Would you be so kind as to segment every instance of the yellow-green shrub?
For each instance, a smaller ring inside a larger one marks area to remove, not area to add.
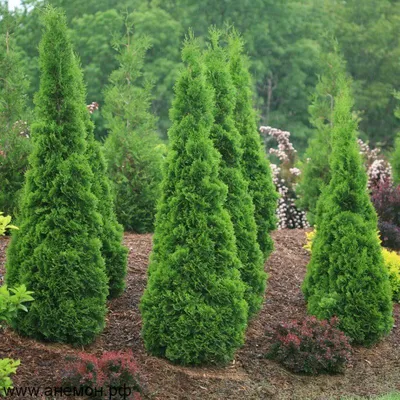
[[[393,301],[400,302],[400,255],[393,251],[390,251],[384,248],[382,250],[385,265],[388,269],[389,273],[389,277],[392,289],[393,297]]]

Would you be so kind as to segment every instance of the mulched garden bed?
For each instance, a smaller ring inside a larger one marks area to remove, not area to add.
[[[0,333],[0,358],[9,357],[21,360],[21,365],[14,379],[14,386],[28,386],[53,387],[59,384],[66,357],[82,350],[100,355],[102,351],[132,349],[135,355],[143,377],[152,399],[202,399],[213,400],[236,399],[311,400],[338,399],[345,395],[366,395],[382,394],[400,389],[400,306],[396,303],[394,311],[396,322],[391,335],[373,348],[355,348],[351,364],[344,375],[331,376],[325,375],[315,377],[295,375],[264,357],[269,345],[265,332],[268,327],[272,327],[281,321],[300,318],[306,316],[306,307],[300,288],[309,258],[308,253],[302,247],[306,242],[304,230],[282,230],[274,233],[275,251],[265,266],[269,276],[268,289],[263,309],[257,318],[249,324],[245,346],[238,351],[234,362],[223,368],[188,368],[172,365],[168,361],[150,356],[146,353],[140,336],[141,320],[138,308],[139,301],[146,284],[146,272],[151,245],[151,235],[125,234],[125,243],[129,248],[129,272],[126,292],[122,297],[110,302],[106,330],[93,344],[81,350],[65,345],[40,343],[17,335],[9,329]],[[8,243],[8,238],[0,238],[0,285],[4,271],[5,249]]]

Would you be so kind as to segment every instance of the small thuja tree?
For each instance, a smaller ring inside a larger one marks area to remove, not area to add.
[[[28,88],[28,83],[21,66],[20,60],[18,55],[14,49],[14,43],[11,32],[12,27],[8,13],[6,11],[1,22],[5,27],[6,30],[4,35],[0,35],[0,210],[9,215],[16,215],[18,211],[18,203],[20,192],[24,182],[24,177],[28,164],[28,156],[31,150],[31,142],[28,137],[28,124],[26,120],[29,116],[26,103],[26,92]]]
[[[329,184],[331,176],[330,171],[329,161],[332,149],[331,144],[331,138],[333,126],[333,108],[336,97],[338,94],[338,81],[344,78],[346,74],[346,68],[344,60],[339,51],[337,43],[333,42],[333,50],[322,55],[321,60],[321,75],[318,80],[309,110],[310,120],[315,129],[315,134],[311,139],[305,154],[306,160],[302,166],[302,172],[299,183],[296,189],[299,199],[297,203],[301,208],[307,211],[307,219],[313,226],[315,223],[315,218],[317,203],[319,197],[324,187]]]
[[[235,88],[232,81],[226,52],[219,44],[220,32],[210,29],[210,41],[208,49],[205,53],[205,59],[207,74],[207,79],[215,94],[214,121],[210,134],[216,148],[221,155],[220,172],[220,178],[228,187],[227,201],[225,206],[231,217],[235,233],[239,260],[241,264],[240,270],[242,279],[246,286],[245,298],[249,306],[249,318],[261,308],[266,284],[266,274],[264,270],[264,259],[257,241],[257,228],[254,215],[254,207],[247,183],[243,175],[241,163],[243,152],[241,144],[241,136],[236,128],[234,119],[235,97]]]
[[[252,94],[251,78],[248,67],[248,63],[243,53],[243,42],[237,33],[233,31],[228,37],[229,49],[229,63],[232,80],[236,90],[236,99],[234,111],[235,126],[241,137],[241,145],[243,150],[242,161],[242,166],[243,174],[247,182],[250,194],[253,199],[255,220],[257,225],[257,239],[265,260],[268,258],[273,249],[273,243],[270,232],[276,229],[277,222],[276,213],[278,195],[272,179],[272,174],[269,162],[264,152],[260,135],[257,128],[255,111],[253,107]]]
[[[240,262],[237,257],[233,227],[228,212],[223,208],[228,190],[219,177],[220,156],[209,135],[213,122],[213,93],[207,84],[200,50],[194,38],[188,38],[181,53],[185,66],[175,86],[175,97],[171,112],[172,126],[169,131],[169,146],[161,197],[156,223],[148,284],[141,301],[141,310],[143,322],[143,337],[147,349],[154,354],[166,357],[172,361],[184,364],[223,363],[233,358],[235,350],[243,343],[247,317],[247,306],[244,296],[245,287],[240,278]]]
[[[129,27],[124,42],[116,46],[120,51],[118,58],[121,66],[110,75],[110,82],[105,94],[105,104],[103,111],[109,133],[105,143],[105,153],[108,164],[108,169],[116,199],[116,211],[118,220],[126,230],[140,233],[153,231],[156,208],[156,203],[160,194],[160,184],[162,177],[161,169],[163,157],[163,148],[156,131],[156,119],[150,112],[152,98],[151,94],[152,86],[149,82],[143,80],[142,72],[145,54],[149,47],[149,40],[145,37],[131,37]]]
[[[338,316],[340,323],[340,328],[357,343],[366,344],[374,343],[391,330],[393,324],[391,294],[388,273],[384,265],[379,241],[377,235],[377,218],[367,190],[367,177],[362,162],[356,138],[357,123],[352,116],[352,104],[348,80],[342,79],[337,83],[340,85],[334,107],[332,139],[332,153],[330,161],[331,173],[331,180],[318,201],[316,221],[318,228],[312,247],[312,256],[302,288],[307,300],[309,313],[323,319]]]
[[[101,242],[98,236],[98,225],[103,222],[97,210],[97,201],[91,189],[94,178],[87,156],[86,123],[87,113],[82,85],[82,77],[68,36],[65,15],[52,8],[48,8],[44,15],[45,28],[40,45],[40,65],[41,75],[40,88],[35,99],[35,121],[32,126],[33,150],[24,188],[18,225],[20,229],[14,233],[7,255],[6,281],[9,286],[24,284],[35,293],[35,302],[31,305],[29,313],[18,313],[12,324],[20,333],[40,339],[81,344],[89,343],[103,330],[108,292],[104,261],[101,255]]]
[[[111,190],[111,184],[107,172],[106,162],[103,153],[103,149],[99,142],[95,140],[94,133],[94,126],[89,117],[89,111],[86,116],[87,134],[88,134],[87,141],[88,160],[92,170],[94,179],[92,186],[92,191],[98,200],[98,210],[101,215],[102,220],[102,224],[97,226],[99,230],[98,234],[101,240],[102,246],[101,250],[105,263],[108,280],[109,292],[109,297],[116,297],[123,293],[125,286],[125,282],[127,262],[127,249],[122,245],[123,235],[123,229],[117,220],[114,208],[114,200]],[[90,112],[90,106],[86,106],[88,107]]]

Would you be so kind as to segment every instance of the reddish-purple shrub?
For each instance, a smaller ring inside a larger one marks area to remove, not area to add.
[[[84,353],[80,353],[77,359],[70,361],[68,369],[63,376],[62,385],[64,387],[89,389],[85,392],[90,397],[96,399],[110,398],[115,399],[125,399],[142,400],[141,393],[143,393],[143,387],[140,381],[138,366],[131,351],[120,352],[105,352],[100,357],[90,354]],[[100,396],[99,392],[103,393]]]
[[[371,192],[371,198],[378,215],[380,236],[383,246],[396,250],[400,250],[400,185],[396,187],[392,186],[391,182],[385,182],[376,186]]]
[[[351,354],[351,347],[347,338],[344,333],[337,328],[338,324],[338,320],[335,316],[329,321],[326,320],[320,321],[313,316],[308,317],[301,321],[292,321],[288,323],[281,323],[274,329],[267,333],[271,340],[272,345],[267,355],[268,358],[278,361],[288,369],[294,372],[310,374],[342,372],[345,366],[348,362]]]

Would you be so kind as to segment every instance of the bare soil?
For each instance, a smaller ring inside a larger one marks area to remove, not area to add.
[[[0,358],[7,357],[21,360],[21,365],[13,379],[15,386],[28,386],[53,387],[59,384],[62,372],[65,367],[66,357],[82,351],[99,354],[104,351],[132,349],[135,355],[151,399],[208,400],[241,399],[304,400],[317,400],[339,399],[348,395],[369,396],[400,390],[400,308],[398,303],[394,306],[395,326],[390,336],[371,348],[355,348],[350,365],[344,374],[335,376],[323,375],[315,377],[292,374],[276,363],[265,358],[269,345],[265,333],[268,327],[272,327],[281,321],[306,317],[306,306],[300,288],[309,258],[307,251],[303,249],[306,239],[304,230],[282,230],[274,233],[275,251],[265,265],[269,276],[268,287],[262,312],[249,324],[245,345],[238,351],[234,361],[226,367],[187,368],[173,365],[166,360],[157,358],[147,354],[140,336],[141,320],[138,305],[147,280],[146,274],[149,254],[152,246],[151,235],[125,234],[125,243],[130,250],[127,289],[123,296],[110,302],[106,329],[96,342],[84,349],[64,345],[43,343],[20,337],[8,328],[0,332]],[[0,238],[0,286],[4,272],[5,250],[9,238]]]

